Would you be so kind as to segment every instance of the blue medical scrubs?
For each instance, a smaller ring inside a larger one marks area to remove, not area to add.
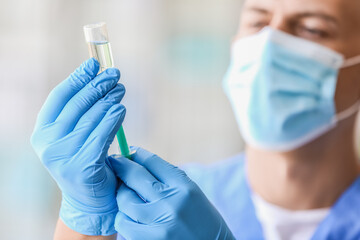
[[[264,239],[263,231],[260,223],[256,216],[254,205],[251,198],[251,190],[247,181],[245,169],[245,156],[242,154],[226,161],[220,162],[208,167],[197,165],[190,165],[184,168],[190,178],[196,182],[219,211],[232,231],[237,240],[259,240]],[[331,209],[329,214],[319,226],[312,238],[314,240],[360,240],[360,176],[342,195]]]

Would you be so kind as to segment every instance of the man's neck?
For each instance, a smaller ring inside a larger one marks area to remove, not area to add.
[[[331,207],[340,196],[353,182],[359,174],[359,168],[356,155],[354,149],[354,127],[355,117],[354,117],[343,122],[330,132],[314,141],[306,146],[291,152],[283,153],[268,152],[250,147],[246,149],[247,159],[247,170],[250,184],[254,192],[258,194],[267,201],[287,209],[298,210],[324,208]]]

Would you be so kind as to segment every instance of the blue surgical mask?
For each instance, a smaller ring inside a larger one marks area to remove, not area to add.
[[[360,56],[345,61],[342,55],[319,44],[267,27],[257,34],[246,38],[241,39],[234,43],[232,50],[232,61],[224,81],[224,88],[230,100],[242,134],[247,143],[262,149],[276,151],[290,151],[306,144],[317,138],[336,126],[338,122],[356,113],[360,107],[358,102],[343,112],[336,114],[334,99],[339,69],[355,65],[360,63]]]

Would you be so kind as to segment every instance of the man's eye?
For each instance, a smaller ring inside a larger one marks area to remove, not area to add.
[[[261,29],[267,26],[269,24],[266,22],[254,22],[249,24],[251,28],[256,29]]]
[[[300,26],[297,30],[297,35],[301,36],[299,37],[310,38],[325,38],[329,37],[329,36],[328,32],[320,29],[315,28],[311,28]]]

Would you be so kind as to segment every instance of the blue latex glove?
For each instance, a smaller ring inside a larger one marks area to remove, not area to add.
[[[142,149],[135,149],[138,151],[132,156],[133,161],[127,159],[122,157],[112,156],[108,157],[112,166],[117,175],[124,183],[118,188],[117,199],[119,211],[116,217],[115,227],[119,234],[126,239],[138,240],[161,240],[165,239],[178,240],[213,240],[217,239],[226,240],[230,240],[235,239],[220,214],[210,202],[196,184],[188,178],[183,171],[163,160],[159,157]]]
[[[57,183],[62,192],[62,202],[60,212],[60,217],[65,224],[72,229],[82,234],[89,235],[110,235],[115,233],[114,222],[117,211],[117,206],[115,197],[117,185],[117,180],[107,161],[107,153],[110,145],[125,116],[125,108],[119,103],[124,95],[125,91],[124,87],[117,83],[120,77],[118,69],[108,69],[97,76],[99,69],[99,63],[93,58],[85,62],[73,73],[50,93],[38,116],[37,122],[31,140],[34,149],[43,163]]]

